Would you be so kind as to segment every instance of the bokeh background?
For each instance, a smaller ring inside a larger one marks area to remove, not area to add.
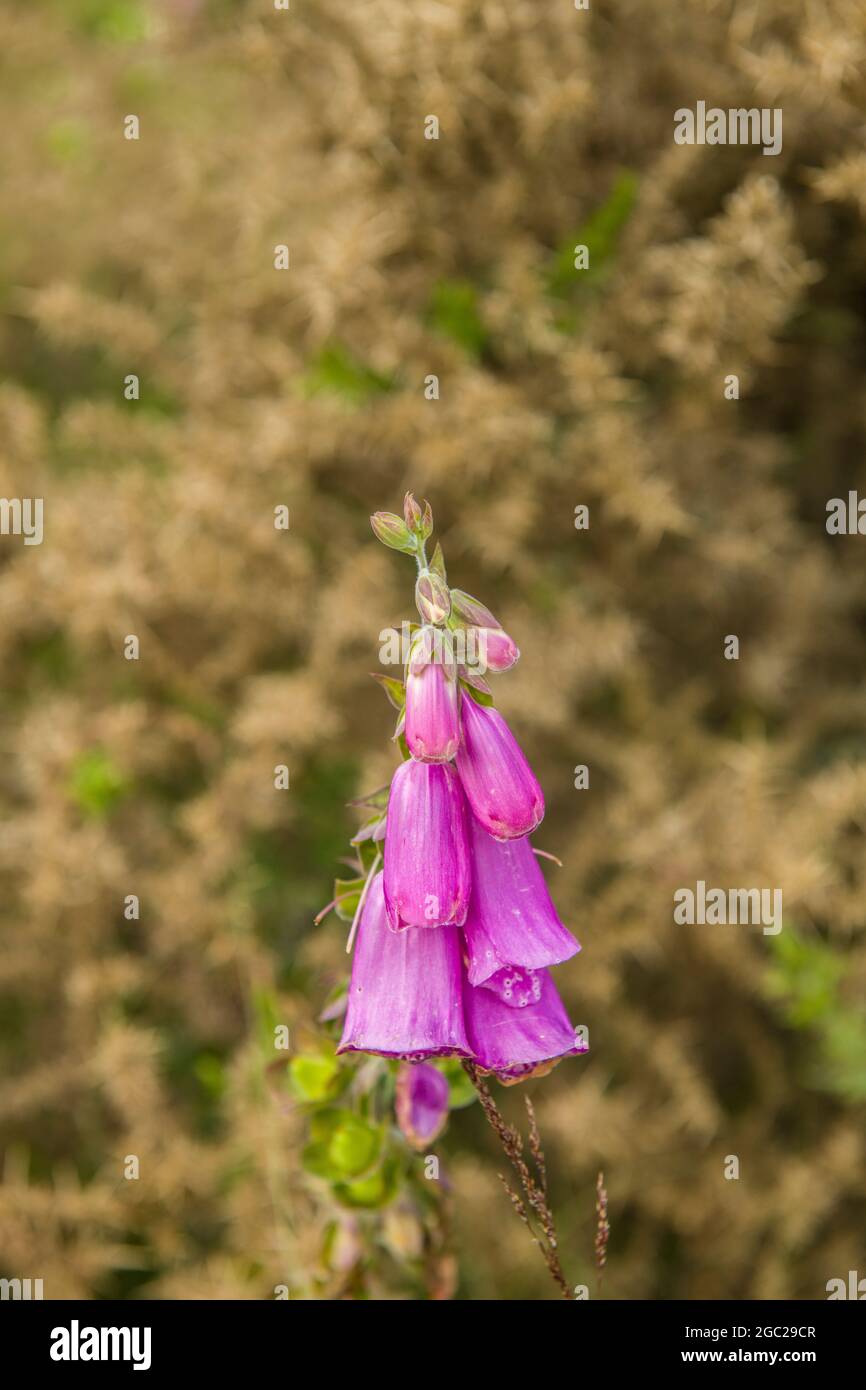
[[[345,802],[389,779],[392,718],[372,680],[381,628],[411,616],[411,564],[375,543],[366,518],[412,489],[431,500],[451,579],[493,607],[524,653],[496,695],[547,789],[548,815],[536,843],[564,860],[550,886],[584,953],[556,973],[574,1019],[589,1026],[591,1053],[528,1085],[540,1117],[568,1278],[591,1285],[596,1172],[605,1170],[612,1234],[603,1294],[623,1298],[824,1298],[827,1279],[865,1268],[866,703],[863,690],[866,540],[826,534],[826,500],[866,485],[866,153],[866,30],[859,1],[594,0],[588,14],[565,0],[294,0],[288,14],[264,0],[8,0],[0,6],[0,415],[2,495],[45,498],[44,544],[0,538],[2,953],[0,957],[0,1275],[44,1277],[46,1297],[264,1298],[285,1283],[294,1298],[548,1298],[556,1293],[495,1178],[501,1159],[477,1106],[458,1112],[440,1143],[454,1261],[426,1283],[412,1201],[348,1216],[301,1163],[307,1118],[269,1073],[274,1019],[316,1048],[322,1003],[345,969],[341,923],[312,924],[358,821]],[[696,103],[783,108],[783,152],[674,145],[673,110]],[[674,925],[672,892],[703,878],[710,886],[783,888],[785,930]],[[520,1087],[498,1092],[506,1115],[521,1118]],[[575,244],[590,246],[590,269],[574,272]],[[123,660],[125,635],[140,637],[140,661]],[[290,767],[290,791],[273,790],[277,763]],[[740,660],[723,659],[725,635],[740,636]],[[123,399],[127,374],[140,375],[140,400]],[[274,270],[276,244],[290,246],[290,270]],[[574,790],[575,765],[590,766],[590,789]],[[590,506],[589,530],[574,530],[575,505]],[[740,1180],[724,1180],[725,1156],[739,1156]],[[139,141],[122,138],[128,113],[141,121]],[[140,1180],[123,1179],[127,1154],[140,1159]],[[440,140],[423,139],[428,114],[440,118]],[[122,913],[129,893],[141,897],[139,921]],[[279,504],[290,507],[290,531],[272,525]],[[428,374],[440,377],[440,400],[424,399]]]

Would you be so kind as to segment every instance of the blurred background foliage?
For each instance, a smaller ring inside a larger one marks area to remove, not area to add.
[[[413,490],[432,501],[451,579],[489,604],[522,646],[523,660],[496,690],[548,793],[539,845],[562,858],[551,889],[585,951],[557,974],[574,1018],[589,1028],[591,1053],[530,1084],[545,1139],[566,1271],[591,1287],[595,1173],[604,1166],[613,1228],[604,1292],[624,1298],[823,1297],[826,1280],[863,1266],[866,930],[865,541],[825,534],[825,501],[865,485],[866,35],[859,1],[606,0],[581,13],[568,1],[294,0],[288,14],[261,0],[8,0],[0,5],[0,137],[6,194],[0,214],[1,493],[45,498],[45,543],[0,542],[2,878],[0,1274],[45,1278],[46,1297],[269,1297],[282,1284],[296,1297],[550,1297],[545,1270],[496,1182],[497,1152],[476,1106],[459,1111],[437,1146],[443,1182],[408,1181],[386,1205],[352,1213],[300,1161],[310,1137],[298,1080],[270,1072],[277,1023],[332,1081],[317,1015],[345,969],[342,925],[311,926],[357,823],[345,802],[389,779],[391,715],[371,681],[381,628],[411,616],[408,565],[373,542],[366,517]],[[697,102],[784,109],[784,151],[674,146],[673,110]],[[673,925],[672,892],[701,878],[711,886],[783,888],[785,930]],[[500,1093],[506,1115],[521,1115],[518,1089]],[[273,790],[277,763],[290,767],[290,791]],[[123,659],[125,635],[140,637],[140,661]],[[740,661],[722,658],[728,633],[740,636]],[[573,270],[575,244],[589,245],[589,270]],[[127,114],[139,115],[141,139],[122,138]],[[278,243],[290,246],[290,270],[273,269]],[[574,790],[575,765],[589,765],[590,789]],[[127,374],[140,376],[140,400],[123,398]],[[273,528],[277,505],[290,507],[290,531]],[[576,505],[590,507],[589,530],[574,530]],[[440,118],[440,140],[423,139],[427,115]],[[140,1180],[124,1179],[126,1155],[139,1156]],[[140,896],[140,919],[124,917],[126,895]],[[439,376],[440,400],[424,399],[427,375]]]

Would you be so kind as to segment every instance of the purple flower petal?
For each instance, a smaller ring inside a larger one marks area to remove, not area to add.
[[[456,764],[471,811],[483,827],[498,840],[505,840],[522,837],[536,829],[544,814],[544,800],[541,788],[505,720],[494,707],[481,705],[464,693],[461,699],[461,714],[463,742],[456,755]]]
[[[479,1066],[485,1071],[494,1072],[505,1085],[545,1073],[563,1056],[579,1054],[588,1050],[585,1044],[578,1043],[561,1000],[547,970],[540,972],[541,998],[524,1008],[512,1008],[488,988],[476,988],[464,981],[464,1010],[467,1033]]]
[[[519,660],[520,652],[512,638],[503,629],[484,628],[478,630],[480,634],[479,640],[481,652],[483,653],[482,663],[487,670],[502,672],[511,668]]]
[[[514,1008],[524,1008],[540,1000],[543,980],[539,971],[511,965],[497,971],[478,986],[492,990],[501,1001]]]
[[[461,960],[457,929],[449,926],[433,931],[412,928],[396,933],[388,929],[383,890],[383,875],[380,871],[372,880],[359,924],[352,969],[345,1024],[338,1052],[359,1051],[416,1061],[432,1056],[469,1055],[469,1046],[464,1027],[461,1000]]]
[[[428,762],[446,762],[454,757],[460,742],[459,701],[456,668],[451,650],[450,639],[446,634],[438,634],[431,627],[424,627],[414,638],[406,677],[405,734],[408,749],[414,758]]]
[[[501,842],[494,839],[470,815],[469,828],[472,887],[469,909],[464,926],[470,984],[482,985],[506,966],[519,966],[534,970],[565,961],[581,950],[579,942],[562,924],[552,901],[541,869],[528,838]]]
[[[398,767],[393,777],[388,808],[388,827],[384,852],[384,892],[389,921],[395,931],[409,926],[428,927],[463,923],[466,917],[471,882],[463,796],[458,777],[451,765],[426,763],[410,759]]]

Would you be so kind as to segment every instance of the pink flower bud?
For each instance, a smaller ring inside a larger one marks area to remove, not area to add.
[[[464,692],[461,698],[462,743],[456,755],[456,765],[470,809],[483,828],[498,840],[510,840],[529,834],[540,824],[544,814],[544,800],[541,788],[506,722],[494,707],[481,705]]]
[[[407,492],[404,499],[404,507],[403,507],[405,522],[410,531],[415,531],[420,524],[422,516],[421,509],[411,492]]]
[[[458,589],[452,589],[451,594],[451,609],[453,616],[468,625],[495,629],[499,629],[500,625],[490,610],[470,595]]]
[[[405,709],[406,714],[405,735],[409,751],[414,758],[427,762],[447,762],[454,757],[460,742],[459,709],[459,690],[449,635],[442,630],[426,626],[414,638],[407,670]]]
[[[450,607],[450,599],[448,587],[438,575],[426,569],[418,577],[415,592],[416,605],[424,623],[436,625],[442,623],[449,617]]]
[[[407,492],[404,501],[404,516],[406,524],[410,531],[419,536],[423,540],[427,540],[433,529],[433,520],[432,511],[429,502],[425,501],[423,511],[411,492]]]
[[[397,1074],[395,1108],[399,1127],[411,1145],[420,1151],[428,1147],[440,1134],[448,1118],[449,1104],[449,1089],[447,1079],[437,1068],[426,1063],[401,1063]]]
[[[395,514],[381,511],[373,514],[370,518],[371,526],[378,539],[387,546],[406,553],[416,553],[418,543],[403,520]]]
[[[513,640],[502,628],[478,628],[477,632],[479,637],[479,648],[484,668],[495,672],[502,672],[513,666],[519,658],[520,652]]]

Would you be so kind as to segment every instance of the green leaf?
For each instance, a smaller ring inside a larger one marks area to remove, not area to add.
[[[77,163],[88,153],[92,147],[90,128],[82,121],[72,118],[55,121],[47,129],[43,138],[45,148],[51,158],[58,163]]]
[[[771,992],[784,1002],[786,1019],[793,1027],[804,1028],[825,1020],[837,1008],[837,987],[844,971],[844,964],[827,944],[819,939],[806,939],[790,928],[771,938],[775,964],[769,975],[768,981]]]
[[[386,376],[373,370],[357,359],[340,343],[332,343],[323,347],[303,377],[301,383],[302,392],[309,396],[325,393],[336,394],[356,404],[360,404],[371,397],[393,390],[396,383],[395,376]]]
[[[311,1141],[305,1148],[302,1161],[306,1170],[329,1181],[343,1183],[373,1176],[371,1171],[380,1159],[384,1140],[383,1129],[350,1110],[334,1108],[318,1112],[311,1120]]]
[[[364,1178],[335,1186],[334,1193],[337,1199],[345,1205],[353,1208],[372,1209],[382,1208],[392,1201],[399,1191],[399,1166],[395,1160],[389,1160],[382,1168]]]
[[[147,38],[150,26],[147,11],[141,0],[84,0],[77,21],[78,25],[82,31],[98,38],[120,43],[137,43]]]
[[[334,1055],[316,1054],[300,1054],[292,1058],[289,1067],[289,1076],[292,1090],[299,1099],[309,1102],[321,1102],[333,1096],[339,1088],[340,1070],[339,1058]]]
[[[434,1061],[432,1065],[442,1072],[448,1082],[449,1092],[449,1110],[463,1109],[478,1099],[478,1094],[461,1063],[458,1058],[446,1058]]]
[[[336,879],[334,885],[335,910],[337,915],[341,920],[351,923],[354,918],[365,882],[365,877],[359,877],[348,880]]]
[[[428,312],[428,321],[435,330],[459,344],[470,355],[480,358],[489,341],[489,335],[480,315],[478,291],[471,282],[460,280],[442,280],[432,290]]]
[[[346,1112],[344,1118],[331,1136],[329,1143],[329,1151],[332,1162],[342,1175],[355,1178],[368,1172],[381,1153],[383,1136],[381,1128],[350,1112]]]
[[[822,1088],[842,1097],[853,1105],[866,1101],[866,1020],[862,1013],[851,1008],[843,1008],[827,1020],[823,1030],[820,1054],[815,1070],[817,1079]]]
[[[569,298],[575,289],[585,288],[602,280],[611,268],[621,233],[635,205],[639,183],[637,175],[627,170],[620,173],[607,199],[590,216],[585,223],[562,244],[546,277],[546,293],[558,298]],[[575,246],[584,245],[588,248],[589,262],[585,270],[577,270],[574,264]]]
[[[365,876],[369,873],[377,856],[382,853],[382,843],[369,840],[357,846],[361,861],[365,871]],[[379,818],[379,824],[382,818]]]
[[[846,959],[828,943],[816,937],[803,937],[790,927],[770,939],[775,961],[768,975],[769,992],[781,1002],[784,1019],[791,1027],[810,1030],[817,1044],[812,1049],[809,1070],[811,1084],[854,1105],[866,1101],[866,1019],[861,1011],[846,1003],[841,993],[846,971]]]
[[[97,748],[82,754],[73,765],[67,785],[68,793],[81,810],[92,817],[101,819],[107,817],[115,806],[131,789],[130,782],[104,751]]]
[[[314,1176],[333,1183],[342,1181],[343,1175],[337,1171],[330,1159],[327,1142],[311,1142],[304,1147],[301,1156],[301,1162],[304,1170]]]
[[[275,1031],[281,1022],[276,996],[271,990],[260,987],[254,989],[252,995],[252,1004],[260,1043],[265,1053],[272,1053],[274,1046]]]
[[[200,1053],[193,1065],[194,1074],[206,1091],[214,1098],[218,1098],[223,1094],[226,1084],[225,1068],[222,1059],[213,1053]]]

